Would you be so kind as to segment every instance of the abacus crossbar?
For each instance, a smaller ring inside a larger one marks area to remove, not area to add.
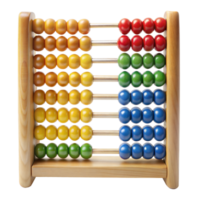
[[[37,142],[33,136],[34,126],[38,125],[34,121],[34,109],[33,94],[35,89],[33,82],[34,67],[33,66],[33,41],[34,35],[32,29],[32,24],[34,17],[33,13],[24,12],[19,14],[18,53],[18,79],[19,125],[19,182],[22,187],[30,187],[35,177],[107,177],[130,178],[136,177],[163,178],[169,188],[177,188],[179,183],[179,14],[176,12],[166,12],[165,17],[167,21],[166,36],[167,40],[166,57],[166,105],[166,121],[165,125],[166,129],[166,156],[165,160],[159,160],[153,159],[149,160],[141,159],[137,160],[131,159],[124,161],[116,155],[110,156],[93,156],[88,161],[81,158],[76,160],[70,159],[45,159],[41,160],[34,157],[34,147]],[[93,148],[93,154],[118,154],[118,150],[114,149],[99,149]],[[113,81],[117,80],[117,76],[94,76],[94,81],[100,81],[104,80]],[[118,135],[118,131],[98,131],[93,131],[93,135],[107,135],[114,136]],[[117,45],[116,41],[93,41],[93,45]],[[118,24],[90,24],[91,28],[112,27],[118,27]],[[95,99],[107,98],[116,99],[118,95],[94,95]],[[94,59],[93,63],[111,62],[116,63],[118,59],[107,59],[109,60]],[[102,113],[94,113],[94,117],[102,117]],[[118,113],[110,113],[114,117],[118,117]],[[107,117],[106,113],[103,117]]]

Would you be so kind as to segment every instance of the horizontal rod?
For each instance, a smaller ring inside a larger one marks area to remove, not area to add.
[[[119,130],[93,130],[93,135],[98,136],[119,136]]]
[[[104,99],[109,100],[118,99],[118,95],[116,94],[93,94],[93,99],[101,99],[99,100]]]
[[[94,63],[118,63],[118,59],[116,58],[93,58],[92,61]]]
[[[118,113],[116,112],[93,112],[93,118],[118,118]]]
[[[118,24],[116,23],[90,23],[90,28],[117,28],[118,26]]]
[[[116,75],[94,75],[93,78],[94,81],[99,81],[97,82],[106,81],[115,81],[113,82],[118,81],[118,76]]]
[[[117,41],[116,40],[112,41],[114,40],[97,40],[95,41],[96,40],[92,41],[92,46],[116,46],[117,45]]]
[[[119,150],[117,149],[93,149],[93,154],[119,154]]]

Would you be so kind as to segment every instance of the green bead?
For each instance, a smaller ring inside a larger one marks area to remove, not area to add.
[[[35,146],[34,150],[35,156],[38,158],[43,158],[46,154],[46,146],[44,144],[40,143],[39,143]]]
[[[165,55],[163,55],[159,53],[160,54],[156,54],[154,58],[155,62],[155,67],[159,69],[165,66],[166,62],[166,58],[163,56]]]
[[[80,148],[78,144],[74,143],[70,145],[69,150],[69,154],[71,158],[78,158],[80,154]]]
[[[68,148],[67,144],[63,143],[61,143],[58,147],[58,156],[61,158],[66,158],[68,155]]]
[[[147,69],[151,68],[154,64],[154,57],[149,53],[148,53],[144,55],[143,58],[143,64],[146,69]]]
[[[139,72],[135,71],[131,76],[132,85],[135,87],[139,87],[142,83],[142,76]]]
[[[133,54],[131,58],[131,63],[132,67],[136,69],[140,68],[143,64],[143,60],[141,55],[137,53],[135,54]]]
[[[118,65],[123,69],[128,69],[129,68],[131,63],[131,59],[129,55],[127,53],[123,53],[119,56],[118,61]]]
[[[80,155],[81,153],[82,158],[87,159],[89,159],[92,155],[92,146],[90,144],[86,143],[82,145],[80,151]]]
[[[47,147],[46,149],[47,155],[49,158],[55,158],[57,156],[57,152],[58,150],[56,144],[52,143],[50,143]]]
[[[155,84],[157,86],[163,86],[165,84],[166,80],[166,78],[164,73],[160,71],[156,71],[154,74]]]
[[[150,87],[154,82],[154,76],[150,71],[146,71],[143,75],[143,85],[146,87]]]
[[[121,73],[120,73],[118,77],[118,79],[120,86],[124,87],[128,87],[130,85],[131,81],[131,77],[129,73],[125,71]]]

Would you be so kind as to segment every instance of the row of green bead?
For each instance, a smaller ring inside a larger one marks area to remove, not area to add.
[[[123,71],[123,72],[119,74],[118,79],[118,83],[119,81],[120,86],[124,87],[128,87],[130,84],[131,82],[134,87],[138,87],[143,83],[144,86],[146,87],[150,87],[153,83],[157,86],[159,87],[164,85],[166,81],[166,78],[164,73],[160,71],[156,71],[153,75],[150,71],[146,71],[143,75],[137,71],[133,72],[131,76],[127,71]]]
[[[123,53],[119,56],[118,60],[118,64],[122,69],[126,69],[130,67],[131,66],[135,69],[139,69],[142,65],[147,69],[148,69],[154,66],[154,64],[156,68],[160,69],[165,66],[166,62],[165,56],[159,53],[154,56],[152,54],[148,53],[146,54],[142,57],[140,54],[136,53],[131,56],[131,58],[127,53]]]
[[[77,144],[75,143],[71,144],[68,148],[68,145],[64,143],[60,144],[57,148],[56,144],[52,143],[48,144],[47,147],[44,144],[40,143],[36,145],[34,151],[36,157],[40,159],[44,157],[46,155],[50,158],[54,158],[58,155],[61,158],[66,158],[68,155],[69,154],[71,158],[78,158],[81,154],[81,157],[85,159],[89,159],[92,155],[92,147],[90,144],[86,143],[81,146],[81,147]]]

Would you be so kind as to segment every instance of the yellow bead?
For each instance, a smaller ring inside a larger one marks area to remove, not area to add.
[[[72,72],[69,76],[69,82],[71,86],[76,87],[80,84],[81,80],[79,79],[81,79],[79,74],[76,72]]]
[[[45,59],[45,64],[47,68],[52,69],[56,67],[57,61],[56,57],[52,54],[51,54],[47,55],[47,57]]]
[[[67,73],[65,72],[60,72],[57,76],[57,81],[59,85],[63,87],[66,86],[67,86],[68,82],[69,82],[69,78]]]
[[[93,116],[92,111],[92,110],[88,108],[85,108],[81,110],[81,121],[87,123],[91,121],[92,119],[92,114]]]
[[[92,138],[93,132],[90,126],[83,126],[81,129],[81,133],[80,134],[82,139],[88,141],[86,140],[90,140]]]
[[[72,69],[77,69],[80,65],[80,57],[78,55],[74,54],[72,54],[69,58],[69,67]]]
[[[78,122],[80,119],[80,112],[77,108],[73,108],[70,110],[69,117],[70,121],[74,123]]]
[[[36,122],[40,122],[40,123],[45,121],[45,112],[44,108],[40,108],[42,107],[38,108],[35,110],[34,117]]]
[[[80,135],[80,130],[76,125],[72,125],[74,126],[70,127],[69,131],[69,135],[70,139],[75,141],[79,139]]]
[[[92,64],[92,59],[90,55],[88,54],[83,54],[80,59],[80,64],[84,69],[88,69],[91,68]]]
[[[58,56],[57,59],[57,66],[61,69],[66,69],[67,68],[69,64],[68,57],[66,55],[62,54]]]
[[[45,94],[43,90],[36,90],[34,93],[34,103],[38,105],[42,105],[45,101]]]
[[[55,96],[57,96],[55,91],[53,90],[48,90],[45,95],[46,101],[48,104],[52,105],[56,103],[56,101],[57,97]]]
[[[63,90],[60,90],[57,95],[57,100],[59,104],[64,105],[68,103],[69,96],[67,91]]]
[[[56,28],[55,21],[52,19],[47,19],[45,22],[45,32],[48,34],[53,34],[55,32]]]
[[[58,138],[61,140],[67,140],[68,136],[69,136],[69,132],[68,127],[67,127],[63,125],[59,127],[58,130]]]
[[[64,34],[67,30],[67,24],[65,20],[61,19],[60,19],[56,21],[56,32],[59,34]]]
[[[44,30],[44,21],[43,20],[38,18],[39,19],[34,19],[33,22],[33,32],[35,32],[37,34],[41,34]]]
[[[49,140],[55,140],[57,137],[57,130],[55,126],[51,125],[47,127],[46,130],[46,138]]]
[[[90,24],[88,20],[86,19],[81,19],[78,23],[78,28],[79,32],[83,34],[87,34],[89,32],[90,28]]]
[[[92,42],[90,37],[86,36],[83,36],[80,40],[80,49],[84,51],[89,51],[90,50],[92,46]]]
[[[46,115],[46,120],[51,123],[55,122],[57,119],[58,118],[56,109],[54,108],[49,108],[48,110],[47,108]]]
[[[44,126],[40,125],[38,126],[36,126],[34,130],[34,136],[37,140],[41,140],[45,139],[46,133],[46,128]]]
[[[93,75],[89,72],[84,72],[81,76],[81,83],[82,85],[87,87],[92,85],[93,83]]]
[[[78,104],[80,100],[80,93],[76,90],[72,90],[69,94],[69,102],[74,105]]]
[[[81,101],[84,105],[88,105],[92,103],[93,99],[93,95],[91,91],[89,90],[83,90],[81,93],[80,97]]]
[[[68,22],[67,20],[67,31],[71,34],[75,34],[78,30],[78,24],[76,20],[72,19],[71,18]]]
[[[60,108],[58,111],[58,118],[59,122],[63,123],[67,122],[69,118],[69,114],[67,109],[65,108]]]

